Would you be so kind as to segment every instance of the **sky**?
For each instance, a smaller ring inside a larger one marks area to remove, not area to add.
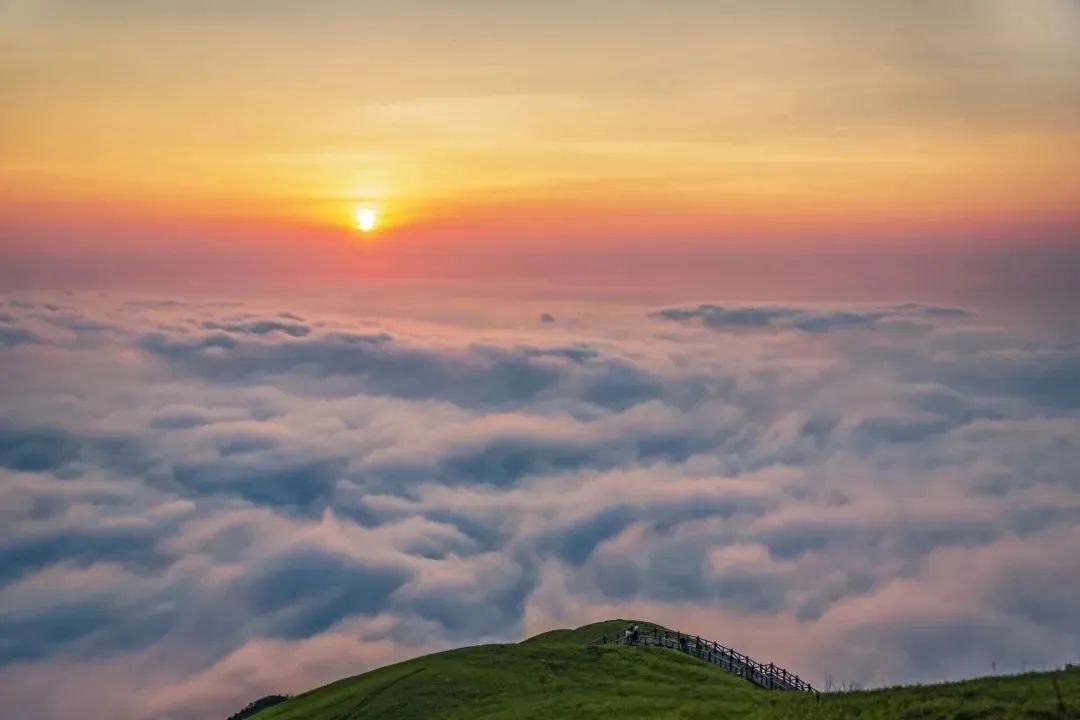
[[[193,258],[168,277],[172,284],[198,284],[210,263],[237,277],[246,263],[275,281],[352,282],[377,278],[453,278],[485,282],[533,276],[538,255],[594,282],[610,261],[622,261],[621,277],[641,278],[659,258],[679,273],[709,271],[722,278],[727,256],[820,258],[824,254],[862,258],[860,272],[873,273],[884,257],[1012,257],[1018,253],[1074,263],[1080,211],[1080,6],[1073,0],[949,0],[938,2],[679,0],[669,3],[599,0],[572,3],[496,2],[248,1],[4,0],[0,5],[0,127],[0,249],[9,261],[4,281],[21,285],[127,285],[153,274],[163,257]],[[380,232],[359,238],[351,219],[360,204],[379,210]],[[820,293],[830,281],[815,271],[803,273],[803,293]],[[755,267],[769,293],[794,281]]]
[[[638,617],[711,638],[811,679],[876,686],[1052,667],[1080,658],[1080,564],[1080,315],[1080,4],[1075,0],[614,1],[0,0],[0,704],[27,720],[197,720],[226,716],[265,693],[296,692],[410,656],[616,617]],[[378,216],[369,233],[356,227],[359,209]]]

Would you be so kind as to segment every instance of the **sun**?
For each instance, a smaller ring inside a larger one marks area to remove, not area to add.
[[[356,228],[360,231],[366,233],[374,230],[378,222],[378,213],[375,208],[367,207],[358,207],[355,211],[354,217]]]

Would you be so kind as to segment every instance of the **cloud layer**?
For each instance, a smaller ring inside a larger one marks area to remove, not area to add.
[[[891,683],[1057,664],[1080,655],[1075,598],[1080,592],[1080,475],[1080,344],[1023,337],[964,310],[911,304],[874,307],[698,306],[616,311],[589,320],[523,311],[520,327],[468,327],[308,312],[301,308],[36,294],[0,299],[0,696],[28,719],[222,716],[262,693],[298,690],[382,663],[450,645],[501,640],[611,616],[644,616],[701,633],[791,667],[812,679]]]

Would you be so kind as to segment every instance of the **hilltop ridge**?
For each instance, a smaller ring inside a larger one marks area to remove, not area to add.
[[[511,718],[723,718],[763,720],[786,718],[906,718],[926,720],[969,718],[1043,719],[1080,718],[1080,672],[1074,670],[989,678],[953,683],[859,692],[816,694],[764,690],[710,663],[664,648],[603,644],[635,621],[611,620],[572,629],[553,630],[514,644],[482,645],[441,652],[380,668],[309,691],[253,715],[256,720],[354,720],[359,718],[507,720]],[[661,627],[648,622],[637,622],[645,628]]]

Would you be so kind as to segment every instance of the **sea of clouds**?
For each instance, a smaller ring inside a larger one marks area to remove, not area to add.
[[[311,311],[291,306],[55,293],[0,298],[0,699],[21,720],[222,717],[263,693],[296,691],[395,660],[456,645],[515,640],[544,630],[612,617],[646,618],[715,639],[800,673],[814,682],[896,683],[1052,666],[1080,657],[1080,342],[1027,336],[962,309],[913,304],[848,306],[703,305],[594,309],[587,318],[553,312],[498,326]]]

